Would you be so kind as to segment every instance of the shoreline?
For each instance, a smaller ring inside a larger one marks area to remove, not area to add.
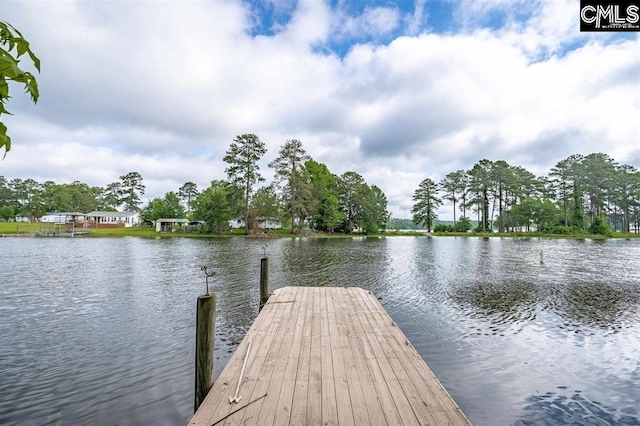
[[[220,234],[206,234],[195,232],[172,232],[158,233],[152,227],[138,228],[118,228],[92,229],[78,228],[76,235],[63,230],[62,237],[84,238],[127,237],[156,238],[248,238],[261,240],[266,239],[289,238],[321,238],[330,239],[339,238],[400,237],[407,236],[428,238],[433,237],[498,238],[538,238],[584,240],[629,239],[640,238],[640,233],[631,233],[615,232],[610,236],[590,234],[557,234],[530,232],[433,232],[429,233],[425,230],[406,230],[396,229],[369,235],[358,233],[344,234],[346,233],[306,232],[291,234],[289,230],[268,230],[264,232],[246,235],[238,230],[232,231],[226,231]],[[59,237],[59,229],[39,223],[28,223],[0,222],[0,238],[48,238]]]
[[[511,233],[467,233],[445,232],[428,233],[422,232],[390,232],[370,235],[354,233],[350,234],[330,234],[324,233],[298,234],[280,233],[263,236],[241,234],[237,233],[215,234],[181,233],[158,233],[154,230],[125,228],[121,231],[108,230],[107,232],[94,232],[89,234],[67,235],[61,235],[65,238],[119,238],[126,237],[149,238],[202,238],[206,239],[217,238],[244,238],[260,240],[267,240],[285,238],[333,239],[348,238],[410,237],[422,237],[426,238],[437,237],[491,238],[522,238],[582,240],[640,239],[640,234],[630,233],[617,233],[611,236],[588,234],[575,234],[571,235],[563,234]],[[38,235],[37,229],[30,232],[6,232],[0,233],[0,238],[60,238],[60,236]]]

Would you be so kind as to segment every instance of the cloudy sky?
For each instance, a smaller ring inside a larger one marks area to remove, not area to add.
[[[38,76],[41,98],[35,107],[17,84],[11,87],[12,98],[7,106],[14,116],[3,116],[14,146],[0,165],[0,176],[67,183],[77,180],[102,187],[130,171],[140,172],[148,189],[143,199],[161,196],[190,180],[205,188],[211,180],[225,178],[223,157],[235,135],[255,132],[269,148],[260,166],[268,180],[274,175],[267,166],[286,139],[300,139],[309,154],[337,174],[355,170],[386,193],[393,216],[409,218],[413,193],[423,178],[442,179],[448,172],[471,168],[479,159],[503,160],[543,175],[559,160],[576,153],[606,152],[619,162],[640,166],[640,33],[580,33],[578,0],[330,0],[57,1],[1,0],[0,18],[20,29],[42,61],[42,71]],[[441,219],[451,219],[451,208],[441,208]]]

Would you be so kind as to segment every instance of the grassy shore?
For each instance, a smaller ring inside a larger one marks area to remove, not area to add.
[[[611,238],[616,239],[640,238],[640,234],[635,233],[617,232],[614,233],[609,237],[603,235],[582,233],[576,234],[557,234],[533,232],[526,233],[528,232],[491,233],[473,232],[469,233],[453,232],[440,232],[432,234],[436,236],[451,236],[474,237],[495,237],[518,238],[546,238],[569,239],[591,239],[602,240]]]
[[[151,238],[168,238],[177,237],[200,238],[215,238],[246,237],[243,229],[236,229],[229,231],[224,231],[219,234],[208,234],[196,232],[183,232],[157,233],[153,227],[133,227],[129,228],[91,229],[91,234],[86,236],[97,237],[120,237],[129,236]],[[28,223],[0,222],[0,235],[21,234],[37,233],[43,231],[53,231],[55,226],[51,223]],[[365,237],[366,235],[355,233],[350,234],[318,232],[295,234],[291,234],[290,229],[283,229],[275,231],[270,231],[267,236],[276,238],[296,238],[300,237],[309,238],[342,238]],[[424,233],[410,231],[408,232],[388,232],[377,236],[413,235],[417,236],[424,235]],[[261,238],[261,234],[249,236],[249,237]],[[57,225],[54,230],[59,231],[59,227]]]
[[[33,223],[11,222],[0,222],[0,234],[32,233],[37,232],[41,229],[48,230],[53,230],[53,224],[47,223]]]
[[[148,238],[168,238],[177,237],[200,238],[216,238],[245,237],[243,229],[239,229],[231,231],[226,231],[220,234],[207,234],[195,232],[183,233],[185,232],[158,233],[151,227],[137,228],[91,229],[90,237],[121,237],[128,236]],[[557,234],[516,232],[504,233],[467,233],[446,232],[431,234],[437,236],[486,237],[531,238],[589,239],[626,238],[640,238],[640,234],[616,232],[610,238],[601,235],[579,234]],[[350,234],[317,232],[298,234],[291,234],[289,230],[282,229],[275,232],[270,232],[269,237],[290,238],[302,237],[307,238],[342,238],[386,236],[425,236],[425,232],[413,231],[390,231],[376,235],[366,235],[355,233]],[[33,234],[43,231],[53,231],[54,225],[50,223],[30,223],[0,222],[0,235],[25,234]],[[55,230],[59,231],[59,227],[55,226]]]
[[[122,228],[90,229],[91,233],[86,236],[95,237],[120,237],[129,236],[151,238],[176,237],[205,238],[212,236],[193,232],[191,233],[156,233],[155,228],[147,227],[133,227],[131,228]],[[0,235],[36,233],[44,231],[54,231],[58,232],[60,227],[51,223],[28,223],[0,222]],[[80,230],[84,228],[77,228]]]

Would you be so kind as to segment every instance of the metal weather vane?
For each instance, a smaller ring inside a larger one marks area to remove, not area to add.
[[[206,266],[202,266],[201,269],[205,274],[206,287],[207,291],[206,294],[209,294],[209,289],[208,280],[209,278],[214,276],[215,275],[215,271],[214,271],[210,273],[207,272],[207,268]]]

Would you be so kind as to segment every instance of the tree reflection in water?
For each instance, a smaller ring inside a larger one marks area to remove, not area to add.
[[[510,280],[500,283],[478,282],[465,287],[460,287],[453,291],[452,297],[462,308],[465,313],[473,318],[485,318],[495,325],[500,325],[531,320],[535,318],[536,304],[539,292],[538,286],[531,282],[516,280]]]
[[[520,280],[510,280],[496,283],[483,281],[470,284],[466,286],[460,285],[452,290],[452,298],[461,308],[463,313],[471,318],[488,320],[494,326],[531,321],[535,319],[537,311],[550,311],[559,316],[557,327],[575,332],[585,332],[589,329],[595,329],[614,332],[631,327],[638,323],[640,300],[640,287],[632,284],[596,282],[571,282],[566,284],[543,282],[537,283]]]
[[[616,332],[622,328],[630,327],[638,321],[632,318],[638,314],[637,309],[640,302],[640,288],[636,286],[629,286],[622,284],[598,282],[573,282],[566,286],[555,309],[557,313],[567,320],[564,324],[559,324],[559,327],[576,331],[580,331],[584,326],[594,328],[609,330]]]
[[[567,424],[576,425],[600,425],[604,426],[615,425],[640,425],[639,407],[630,406],[619,410],[586,398],[580,390],[567,391],[566,387],[558,387],[558,391],[530,396],[525,402],[522,418],[515,422],[515,426],[541,425],[563,425]]]

